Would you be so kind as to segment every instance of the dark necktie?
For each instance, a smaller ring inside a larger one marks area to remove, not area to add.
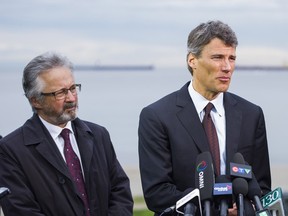
[[[70,131],[70,130],[66,128],[59,134],[63,137],[64,141],[64,154],[69,171],[78,191],[80,194],[85,206],[86,210],[86,216],[89,216],[89,208],[87,195],[86,193],[84,180],[79,159],[73,150],[69,137]]]
[[[214,107],[212,103],[209,102],[205,108],[204,107],[205,113],[205,115],[202,123],[208,140],[211,153],[214,161],[214,165],[216,172],[217,175],[220,175],[220,154],[218,138],[214,123],[213,123],[210,112],[211,112],[212,108]]]

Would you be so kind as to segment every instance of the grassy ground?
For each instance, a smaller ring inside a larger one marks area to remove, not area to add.
[[[133,212],[133,216],[153,216],[154,215],[151,211],[147,210],[134,210]]]
[[[134,205],[133,216],[152,216],[154,215],[151,211],[150,212],[147,208],[143,197],[134,197]]]

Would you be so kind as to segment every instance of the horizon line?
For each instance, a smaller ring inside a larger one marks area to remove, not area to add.
[[[131,65],[127,64],[125,65],[75,65],[74,68],[76,70],[81,71],[151,71],[155,69],[155,67],[153,64],[141,65],[142,64],[136,65]],[[271,66],[251,65],[237,65],[234,70],[251,71],[287,71],[288,73],[288,66]]]

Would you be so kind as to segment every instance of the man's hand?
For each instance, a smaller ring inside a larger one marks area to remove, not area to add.
[[[233,205],[233,208],[228,209],[228,216],[237,216],[237,207],[235,202]]]

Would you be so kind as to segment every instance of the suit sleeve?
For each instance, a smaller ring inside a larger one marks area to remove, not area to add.
[[[262,190],[263,194],[265,194],[270,191],[271,191],[271,176],[270,169],[269,154],[267,140],[266,130],[264,116],[263,112],[261,108],[259,108],[260,110],[258,125],[255,135],[255,142],[254,157],[252,157],[253,162],[252,163],[253,171],[255,175]]]
[[[38,216],[45,216],[41,211],[39,204],[37,202],[35,197],[33,193],[30,189],[29,184],[20,166],[17,162],[17,160],[13,158],[13,156],[4,146],[0,144],[0,162],[1,166],[0,171],[0,186],[4,186],[9,188],[11,192],[7,197],[9,196],[9,199],[3,198],[1,201],[1,205],[3,206],[3,210],[7,216],[17,216],[21,215]],[[25,205],[22,204],[25,203]]]
[[[111,189],[109,197],[108,215],[111,216],[117,215],[122,216],[132,216],[133,210],[133,200],[130,188],[130,182],[128,177],[117,159],[110,137],[107,130],[105,129],[106,134],[104,137],[104,141],[107,145],[106,146],[106,155],[109,160],[109,169]]]
[[[173,172],[171,155],[170,151],[169,138],[165,130],[164,124],[154,110],[149,107],[147,107],[142,110],[140,116],[138,132],[139,138],[139,158],[142,186],[146,203],[149,209],[155,212],[160,213],[167,208],[174,205],[177,201],[192,190],[192,187],[184,191],[179,191],[173,181]]]

